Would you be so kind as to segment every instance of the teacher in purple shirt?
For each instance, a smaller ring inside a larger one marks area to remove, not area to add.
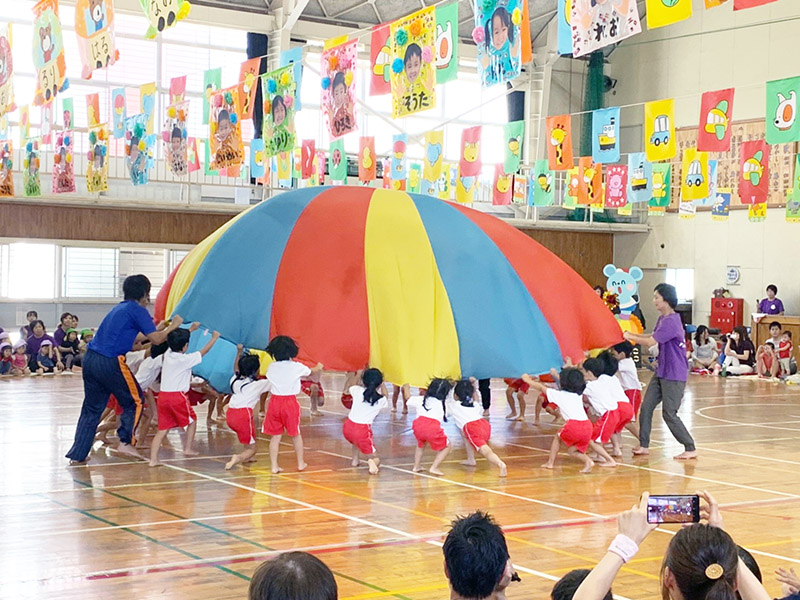
[[[758,309],[759,313],[770,315],[783,315],[785,310],[782,301],[776,297],[778,289],[774,284],[771,284],[766,287],[767,297],[763,299],[759,302]]]
[[[697,455],[693,438],[677,414],[682,402],[688,374],[684,328],[679,314],[674,310],[678,302],[675,286],[660,282],[654,290],[653,302],[660,315],[652,334],[636,334],[629,332],[624,333],[624,338],[635,344],[641,344],[649,347],[657,344],[659,353],[656,373],[648,386],[641,408],[639,419],[639,435],[640,447],[633,450],[633,455],[648,455],[653,414],[656,407],[663,402],[662,411],[663,418],[672,434],[684,447],[685,451],[673,457],[678,460],[696,459]]]

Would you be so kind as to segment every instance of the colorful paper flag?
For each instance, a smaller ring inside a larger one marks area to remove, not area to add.
[[[567,171],[566,185],[564,187],[564,196],[562,204],[564,208],[573,209],[577,207],[577,198],[579,182],[579,167],[573,167]]]
[[[705,8],[708,9],[716,7],[721,5],[728,1],[729,0],[705,0]]]
[[[748,220],[751,222],[761,222],[765,221],[767,214],[767,206],[766,202],[762,203],[757,203],[749,205],[748,212]]]
[[[602,184],[603,180],[602,165],[594,163],[590,157],[579,157],[579,163],[578,204],[585,204],[592,205],[597,203],[602,194]]]
[[[714,204],[712,207],[712,220],[717,221],[728,221],[731,199],[732,194],[730,188],[718,188]]]
[[[291,151],[286,151],[281,153],[276,156],[277,167],[276,170],[280,187],[290,187],[291,185],[292,162],[293,154]],[[285,185],[287,181],[289,185]]]
[[[460,203],[473,203],[478,179],[477,175],[473,176],[464,175],[459,164],[456,185],[456,200]]]
[[[793,223],[800,223],[800,197],[795,195],[795,190],[787,190],[786,197],[786,209],[785,216],[786,222]]]
[[[392,152],[391,159],[392,171],[391,176],[393,184],[393,189],[405,191],[406,187],[407,174],[406,153],[408,138],[407,134],[397,134],[392,136]]]
[[[696,201],[704,199],[709,196],[708,169],[708,154],[704,152],[698,152],[696,148],[692,147],[688,147],[684,149],[682,165],[681,198],[682,202]]]
[[[209,124],[210,100],[211,96],[221,88],[221,81],[222,69],[220,68],[211,69],[204,71],[203,92],[204,90],[203,113],[203,124]]]
[[[620,119],[620,109],[617,107],[613,108],[603,109],[593,111],[592,116],[592,158],[594,162],[606,164],[618,162],[620,157],[618,134]]]
[[[200,170],[201,166],[197,146],[197,139],[189,136],[187,146],[187,159],[188,173],[192,173],[196,171]]]
[[[666,208],[670,204],[671,184],[671,165],[667,163],[652,164],[652,195],[647,205],[652,208]]]
[[[48,145],[52,143],[52,135],[53,113],[54,108],[52,103],[41,106],[41,125],[40,130],[42,143]]]
[[[155,133],[155,112],[156,90],[156,84],[153,82],[144,84],[139,87],[140,97],[140,112],[146,115],[146,131],[149,135]]]
[[[791,188],[792,192],[792,196],[795,201],[800,202],[800,154],[798,154],[795,159],[795,163],[793,179],[793,184]]]
[[[315,145],[315,140],[311,139],[312,140],[303,140],[301,148],[301,178],[304,180],[310,179],[313,173],[313,163],[316,150]]]
[[[407,189],[412,193],[420,193],[421,189],[422,173],[422,165],[415,162],[410,165],[408,171],[408,182]]]
[[[692,0],[646,0],[646,12],[648,29],[653,29],[673,24],[692,17]]]
[[[625,205],[617,208],[617,214],[620,216],[632,216],[633,209],[633,205],[627,202]]]
[[[645,153],[632,153],[628,155],[628,174],[627,201],[630,203],[649,202],[653,195],[653,165],[646,158]]]
[[[444,130],[425,132],[424,137],[426,145],[423,173],[423,179],[431,185],[441,177],[443,166],[443,150]]]
[[[707,152],[726,152],[730,149],[731,125],[733,110],[734,88],[729,88],[722,90],[706,92],[702,95],[700,120],[698,130],[697,150]]]
[[[461,151],[459,165],[459,179],[472,177],[476,179],[480,173],[482,166],[480,151],[480,142],[482,129],[481,125],[462,129],[461,140]],[[466,190],[470,186],[465,186]]]
[[[709,174],[708,179],[708,188],[709,192],[707,197],[696,202],[696,205],[706,207],[713,206],[716,200],[716,196],[718,179],[718,161],[709,159],[708,162],[708,170]]]
[[[256,57],[243,62],[240,67],[239,86],[240,118],[245,120],[252,119],[255,105],[262,59],[261,57]]]
[[[359,180],[363,183],[369,183],[376,179],[376,165],[377,159],[375,153],[375,146],[374,137],[360,137],[359,147]]]
[[[169,99],[170,97],[169,104],[172,105],[179,104],[185,100],[185,96],[187,77],[186,75],[182,76],[174,77],[170,79]]]
[[[503,164],[504,172],[510,174],[516,173],[519,169],[521,158],[525,126],[524,121],[516,121],[504,125],[504,160]]]
[[[74,122],[74,98],[61,98],[62,105],[63,125],[65,130],[69,130],[73,128]]]
[[[628,170],[627,166],[621,165],[608,165],[606,171],[606,183],[605,208],[621,208],[627,206],[627,176]]]
[[[552,170],[566,170],[571,169],[574,165],[571,132],[571,115],[564,115],[548,117],[546,121],[547,135],[547,150],[549,165]]]
[[[204,174],[207,176],[214,176],[219,175],[218,171],[211,168],[213,157],[211,150],[210,143],[208,139],[204,139]]]
[[[557,19],[558,23],[557,32],[557,50],[560,55],[572,55],[573,50],[572,41],[571,12],[571,4],[572,0],[557,0]]]
[[[800,76],[785,79],[767,82],[766,89],[766,140],[768,144],[782,144],[800,140],[800,121],[797,114],[797,102],[800,95]]]
[[[451,3],[437,6],[435,10],[436,27],[435,44],[436,60],[435,58],[437,84],[442,84],[458,78],[458,57],[459,53],[458,42],[458,2]]]
[[[293,65],[293,77],[295,85],[294,108],[295,112],[302,110],[301,97],[301,88],[303,68],[303,46],[300,46],[281,52],[280,57],[280,67]]]
[[[87,119],[88,127],[95,127],[101,123],[101,120],[99,104],[99,93],[95,93],[86,95],[87,115]]]
[[[644,111],[645,116],[644,141],[647,159],[654,162],[672,159],[676,153],[674,114],[674,99],[668,99],[646,103]]]
[[[766,203],[769,190],[769,147],[765,140],[743,141],[740,148],[741,166],[739,185],[740,201],[744,204],[751,204]]]
[[[375,96],[389,94],[391,90],[390,76],[392,59],[389,41],[390,27],[390,23],[378,24],[372,28],[370,50],[370,63],[371,67],[369,96]]]
[[[329,154],[329,175],[332,181],[346,181],[347,177],[347,160],[344,147],[344,140],[340,138],[331,142]]]
[[[30,105],[26,104],[19,107],[19,119],[20,141],[20,147],[24,147],[26,141],[30,136]]]
[[[502,164],[495,164],[494,177],[492,201],[493,205],[506,205],[511,203],[512,185],[513,175],[505,172]]]
[[[522,20],[520,24],[521,61],[523,65],[529,63],[533,60],[532,44],[531,29],[530,25],[531,21],[530,17],[529,4],[528,0],[521,0],[522,8]],[[512,21],[513,19],[513,12],[512,14]]]
[[[734,10],[739,10],[751,8],[760,6],[776,1],[774,0],[734,0]]]
[[[529,204],[536,206],[549,206],[554,203],[555,193],[555,180],[553,172],[550,169],[547,159],[536,160],[528,182],[529,190],[528,196],[529,200]]]
[[[250,176],[257,179],[263,177],[265,174],[265,164],[266,160],[264,140],[261,138],[254,138],[250,144]]]
[[[115,139],[119,139],[125,136],[125,123],[127,118],[126,99],[125,88],[114,88],[111,93],[112,113],[112,133]]]

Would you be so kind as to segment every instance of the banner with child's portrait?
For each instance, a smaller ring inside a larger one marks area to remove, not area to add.
[[[400,19],[390,25],[390,40],[392,51],[391,76],[392,102],[392,115],[396,118],[433,108],[436,103],[435,87],[436,81],[435,50],[435,8],[431,6]]]
[[[479,75],[483,86],[489,86],[510,81],[519,76],[521,68],[521,42],[520,27],[522,12],[520,0],[485,0],[476,3],[475,18],[475,28],[473,32],[473,39],[478,49],[478,65]]]
[[[210,151],[210,169],[216,171],[242,165],[244,155],[240,121],[237,113],[239,104],[237,86],[220,90],[212,95],[210,101],[209,131]]]
[[[32,9],[34,14],[33,33],[33,64],[36,70],[36,88],[33,104],[39,106],[52,102],[58,93],[62,92],[69,87],[69,81],[66,77],[66,63],[64,53],[64,47],[61,23],[58,13],[58,0],[39,0]]]
[[[70,193],[76,191],[73,161],[73,132],[70,130],[63,130],[56,135],[54,152],[53,157],[52,188],[53,194]]]
[[[37,197],[41,196],[40,165],[41,165],[40,156],[39,140],[34,138],[27,140],[25,147],[25,154],[23,160],[23,183],[24,195],[27,197]]]
[[[162,133],[166,162],[171,173],[176,177],[180,177],[188,173],[188,133],[187,128],[188,102],[182,102],[168,107],[164,129]]]
[[[0,197],[11,197],[15,196],[13,178],[13,144],[10,138],[0,141]]]
[[[328,130],[333,140],[357,129],[356,116],[356,99],[355,72],[357,64],[357,39],[334,47],[325,49],[322,53],[321,83],[322,87],[322,105]]]
[[[89,129],[89,146],[86,177],[87,183],[87,188],[89,193],[98,193],[108,190],[108,131],[107,124],[100,124]]]
[[[294,149],[296,137],[294,121],[295,115],[295,95],[294,66],[290,65],[264,75],[262,79],[262,95],[264,99],[263,137],[265,145],[266,156],[271,157],[279,153]]]
[[[149,173],[154,161],[155,134],[147,134],[147,125],[148,119],[146,114],[142,113],[126,119],[126,140],[125,144],[126,162],[131,182],[134,186],[145,185],[149,182]]]

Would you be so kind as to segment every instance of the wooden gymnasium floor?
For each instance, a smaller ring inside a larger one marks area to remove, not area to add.
[[[257,564],[278,552],[299,548],[316,553],[336,573],[341,599],[442,599],[448,597],[440,545],[450,519],[478,508],[490,511],[505,528],[510,552],[523,580],[510,588],[509,598],[546,598],[553,582],[570,569],[594,565],[615,532],[614,514],[632,505],[639,493],[690,493],[705,487],[721,501],[728,528],[738,542],[752,550],[768,578],[767,589],[776,597],[781,591],[770,575],[776,567],[800,564],[800,388],[761,382],[692,376],[682,415],[696,437],[701,459],[683,464],[670,459],[678,450],[656,412],[653,453],[649,459],[631,458],[632,438],[626,440],[624,464],[614,470],[596,468],[590,476],[579,475],[577,464],[561,456],[553,473],[539,468],[555,427],[506,422],[502,382],[494,382],[493,445],[510,469],[505,482],[482,459],[474,470],[460,466],[464,451],[451,423],[448,427],[455,446],[441,478],[411,472],[414,442],[410,416],[383,414],[375,424],[375,441],[386,464],[377,478],[349,466],[349,449],[340,434],[344,410],[337,402],[342,376],[325,377],[329,398],[323,417],[310,420],[305,408],[302,425],[309,470],[294,473],[291,445],[280,456],[287,472],[275,477],[268,472],[267,443],[261,440],[259,461],[252,467],[223,470],[236,437],[222,425],[206,430],[203,406],[197,438],[203,456],[186,460],[173,450],[161,450],[167,466],[155,469],[96,450],[90,467],[68,467],[63,456],[71,442],[82,398],[80,377],[9,379],[0,382],[2,487],[0,502],[0,598],[246,598],[247,583]],[[613,591],[630,599],[657,598],[660,560],[671,530],[653,532],[636,559],[625,568]],[[169,443],[179,444],[177,434],[169,434]]]

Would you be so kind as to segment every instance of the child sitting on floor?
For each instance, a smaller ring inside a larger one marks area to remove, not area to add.
[[[769,340],[764,345],[759,347],[756,353],[756,367],[758,376],[764,378],[772,378],[780,376],[780,365],[773,342]]]
[[[57,360],[54,351],[53,344],[50,340],[46,339],[41,342],[39,352],[36,359],[37,361],[37,374],[53,373],[57,373],[61,371],[61,364]]]
[[[13,349],[11,344],[6,341],[0,342],[0,375],[10,375],[11,373],[13,356]]]
[[[29,363],[29,359],[26,352],[27,348],[26,342],[22,339],[19,339],[13,346],[13,352],[11,374],[14,375],[28,375],[31,373],[28,365]]]

